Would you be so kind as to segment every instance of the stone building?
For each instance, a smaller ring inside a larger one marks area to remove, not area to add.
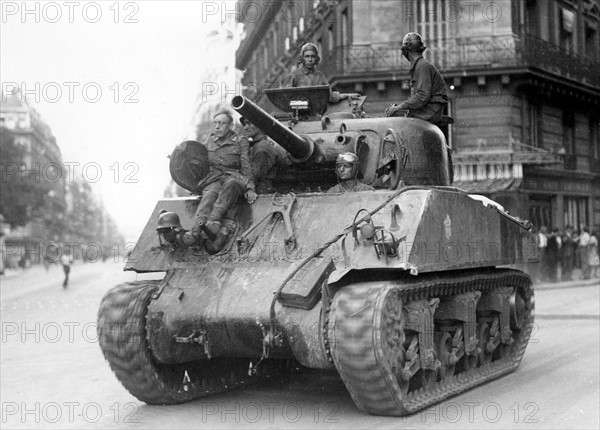
[[[66,176],[63,170],[63,158],[50,127],[44,122],[39,113],[23,99],[20,93],[10,95],[2,94],[2,101],[0,105],[0,125],[3,137],[2,145],[16,145],[23,156],[18,160],[2,160],[2,177],[4,198],[2,202],[7,204],[2,210],[7,222],[11,224],[11,229],[5,238],[7,246],[11,244],[22,248],[26,255],[33,256],[42,244],[60,240],[67,210],[66,199]],[[29,200],[25,206],[18,205],[17,200],[21,197],[10,193],[22,188]],[[39,262],[39,251],[36,257],[27,258],[31,261],[21,261],[21,264]]]
[[[300,47],[309,40],[320,47],[321,69],[337,90],[344,92],[356,91],[368,96],[367,109],[370,116],[383,116],[385,107],[409,97],[408,62],[402,57],[400,48],[403,34],[415,30],[424,37],[427,47],[424,56],[439,68],[448,85],[450,101],[447,111],[456,121],[448,133],[455,164],[455,184],[470,191],[484,194],[500,202],[513,214],[531,219],[537,226],[600,225],[600,27],[600,6],[598,0],[507,0],[472,2],[453,0],[423,0],[251,1],[238,1],[238,20],[244,24],[244,33],[236,58],[236,66],[245,72],[243,80],[247,96],[263,104],[262,88],[279,86],[283,77],[295,68]]]

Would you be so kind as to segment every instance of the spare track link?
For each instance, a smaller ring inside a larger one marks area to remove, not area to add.
[[[160,285],[160,281],[141,281],[121,284],[107,292],[101,302],[98,315],[98,336],[101,349],[117,378],[130,393],[140,400],[148,404],[176,404],[222,392],[244,385],[261,381],[266,377],[281,373],[286,363],[282,360],[262,363],[260,375],[248,377],[249,359],[234,358],[207,360],[178,364],[166,364],[155,362],[146,337],[146,314],[152,295]],[[190,381],[184,384],[186,371]]]
[[[407,282],[388,282],[384,284],[375,282],[352,284],[344,287],[335,295],[331,307],[328,330],[328,340],[335,365],[351,396],[360,409],[371,414],[389,416],[401,416],[414,413],[426,407],[515,370],[521,361],[531,333],[534,314],[534,300],[530,277],[520,271],[499,269],[444,276],[437,274],[421,276]],[[500,359],[436,382],[427,389],[422,388],[403,394],[397,376],[386,361],[384,348],[398,350],[403,342],[403,312],[398,311],[408,302],[476,291],[486,292],[502,286],[520,287],[524,293],[525,303],[524,323],[521,330],[513,333],[515,341],[510,347],[510,352]],[[386,338],[385,332],[402,334]],[[389,326],[390,330],[384,330],[385,323]]]

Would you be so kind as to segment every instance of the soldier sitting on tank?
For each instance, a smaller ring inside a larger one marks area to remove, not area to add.
[[[256,192],[260,194],[274,193],[273,183],[278,164],[283,164],[287,158],[284,150],[265,135],[259,128],[244,117],[240,117],[240,122],[243,126],[249,143],[249,155],[252,172],[252,176],[255,182]]]
[[[359,169],[358,158],[354,153],[343,153],[338,156],[336,162],[336,173],[339,180],[339,184],[334,186],[327,191],[329,193],[342,193],[358,191],[371,191],[375,189],[371,186],[363,183],[358,180],[358,173]]]
[[[426,48],[419,33],[412,32],[405,35],[402,44],[402,53],[411,63],[410,75],[411,79],[411,98],[399,104],[394,104],[385,110],[386,116],[403,116],[402,111],[408,111],[408,116],[422,119],[431,122],[439,127],[443,125],[441,121],[444,109],[448,102],[447,90],[445,82],[439,71],[422,56]]]
[[[284,80],[282,84],[283,88],[329,85],[329,84],[323,73],[316,69],[320,61],[320,57],[318,54],[318,49],[316,45],[312,43],[307,43],[302,46],[300,54],[297,60],[299,67],[288,75]],[[330,91],[330,103],[336,103],[348,98],[354,99],[361,96],[356,93],[340,93],[336,91]]]
[[[216,113],[213,117],[214,132],[210,134],[204,144],[207,148],[210,167],[209,174],[198,183],[198,190],[203,194],[195,215],[195,224],[191,231],[186,233],[184,237],[185,244],[192,244],[199,241],[202,231],[216,237],[221,231],[221,221],[229,209],[243,196],[251,203],[255,201],[256,195],[249,158],[249,145],[247,139],[239,136],[233,130],[233,118],[230,112],[225,109]]]

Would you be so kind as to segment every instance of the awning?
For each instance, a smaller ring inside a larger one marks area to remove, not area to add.
[[[453,182],[452,186],[463,190],[469,193],[475,193],[486,194],[495,193],[503,191],[513,191],[519,189],[522,184],[522,178],[501,178],[499,179],[491,179],[479,181],[465,181],[461,180]]]

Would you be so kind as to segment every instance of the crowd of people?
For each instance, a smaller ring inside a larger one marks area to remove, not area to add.
[[[582,225],[579,230],[575,230],[572,225],[567,225],[563,231],[556,227],[550,230],[545,226],[541,226],[536,235],[536,240],[539,253],[539,263],[535,265],[533,276],[536,282],[548,282],[569,281],[575,279],[574,272],[576,268],[580,270],[580,279],[599,278],[598,231],[592,231],[586,226]]]

